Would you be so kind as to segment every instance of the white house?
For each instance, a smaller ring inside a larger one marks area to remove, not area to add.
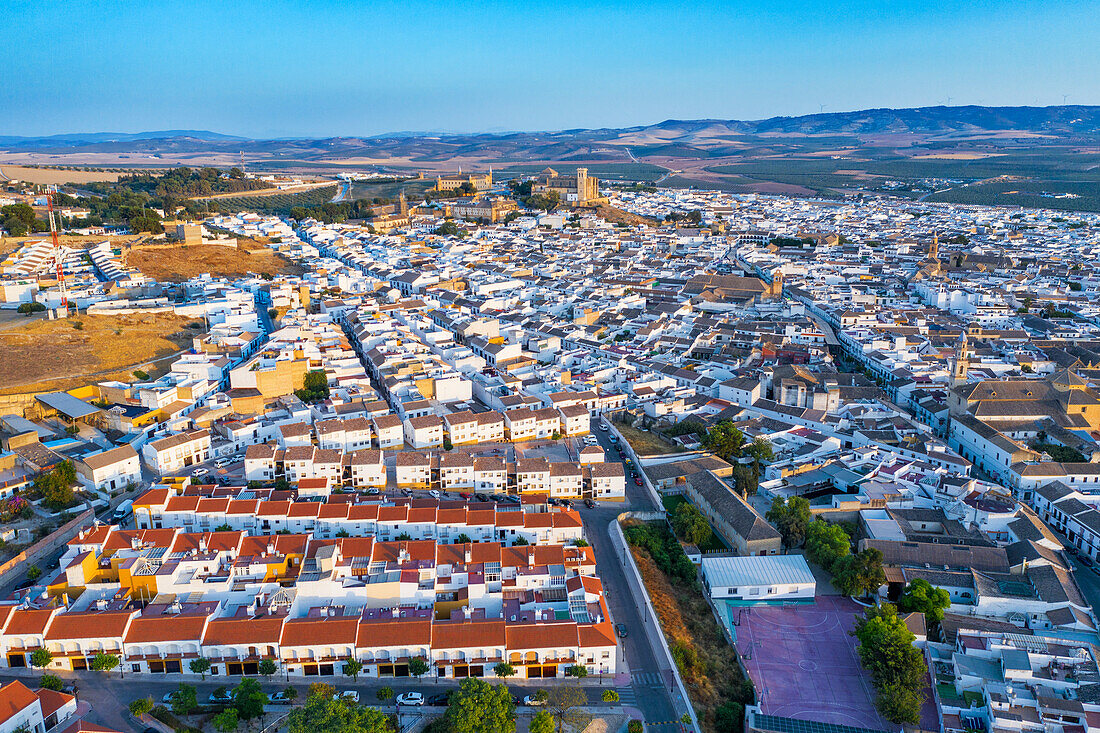
[[[800,555],[767,555],[763,556],[736,556],[702,557],[702,569],[704,584],[712,598],[761,603],[783,601],[813,600],[817,584],[804,557]]]

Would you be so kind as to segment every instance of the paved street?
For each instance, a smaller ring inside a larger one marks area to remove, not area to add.
[[[664,679],[658,674],[659,666],[644,631],[643,624],[652,621],[636,603],[632,596],[624,569],[612,545],[608,529],[609,525],[620,513],[631,510],[648,511],[656,509],[644,488],[636,486],[627,473],[627,503],[602,502],[596,508],[588,509],[578,503],[585,527],[586,536],[593,547],[597,558],[597,575],[603,583],[611,613],[615,622],[626,624],[629,636],[619,640],[621,655],[625,654],[625,667],[632,671],[633,681],[629,687],[618,688],[624,704],[636,707],[642,711],[647,722],[671,721],[677,718],[670,694],[670,680]],[[593,433],[607,453],[607,460],[618,460],[618,455],[610,440],[610,433],[595,429]]]
[[[231,687],[240,681],[238,677],[221,679],[210,677],[205,681],[180,675],[143,675],[121,678],[117,672],[109,675],[91,672],[70,673],[61,672],[57,675],[76,685],[79,699],[91,705],[91,711],[83,717],[87,721],[120,730],[140,733],[145,729],[130,718],[127,708],[130,701],[140,696],[151,696],[158,704],[164,695],[177,689],[182,681],[197,688],[199,702],[205,704],[209,695],[220,687]],[[388,685],[396,694],[411,691],[422,691],[426,697],[456,689],[459,683],[454,680],[433,680],[417,681],[409,678],[380,680],[366,678],[353,682],[348,677],[295,679],[289,685],[298,690],[298,702],[304,699],[312,682],[331,684],[338,690],[358,690],[362,704],[379,705],[375,691]],[[606,686],[586,681],[584,687],[590,706],[612,708],[600,700]],[[555,683],[532,684],[526,682],[509,685],[510,692],[521,699]],[[4,682],[16,677],[33,688],[41,673],[31,670],[19,670],[0,677]],[[267,680],[261,679],[261,687],[269,694],[286,688],[289,684],[283,677],[275,676]],[[286,706],[269,706],[268,723],[281,711],[288,710]],[[395,709],[391,703],[388,709]]]

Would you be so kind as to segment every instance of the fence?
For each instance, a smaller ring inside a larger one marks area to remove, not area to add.
[[[66,542],[77,534],[81,528],[94,519],[94,510],[87,509],[76,517],[0,566],[0,579],[22,565],[28,565],[48,554],[61,542]]]

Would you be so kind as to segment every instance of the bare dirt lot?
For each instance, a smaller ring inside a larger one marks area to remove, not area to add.
[[[111,182],[117,181],[124,172],[114,171],[100,171],[66,170],[9,165],[0,166],[0,179],[10,179],[39,184],[85,183],[102,181]]]
[[[5,356],[0,362],[0,393],[73,389],[93,381],[105,381],[110,379],[133,380],[132,371],[140,369],[154,376],[166,371],[171,361],[167,358],[149,366],[148,362],[172,355],[191,346],[192,337],[201,333],[201,329],[188,328],[196,320],[165,314],[114,316],[95,316],[81,315],[68,319],[50,321],[41,316],[27,317],[5,310],[0,317],[0,346]]]
[[[238,249],[216,245],[188,245],[172,248],[136,248],[126,253],[126,264],[136,268],[145,275],[162,282],[180,282],[195,276],[207,273],[215,277],[242,277],[251,274],[301,274],[301,268],[273,251],[266,249],[249,252]]]

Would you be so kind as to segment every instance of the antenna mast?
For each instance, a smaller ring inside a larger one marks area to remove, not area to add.
[[[46,195],[49,225],[51,234],[52,247],[55,264],[55,273],[60,289],[62,306],[68,317],[68,305],[63,268],[63,259],[59,243],[58,230],[54,207],[54,197],[56,193],[56,185],[52,184],[46,188]]]

